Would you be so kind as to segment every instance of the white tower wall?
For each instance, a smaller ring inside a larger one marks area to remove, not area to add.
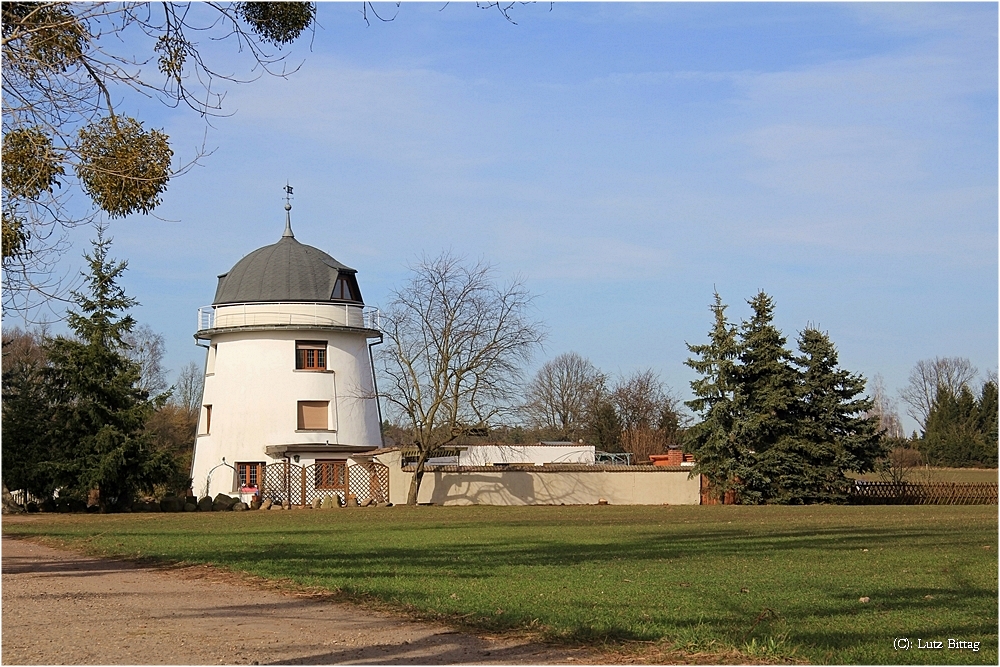
[[[360,450],[381,446],[379,419],[367,339],[365,333],[307,328],[220,332],[213,335],[206,360],[205,384],[192,470],[193,490],[198,496],[231,493],[235,490],[233,465],[239,462],[274,462],[280,460],[265,454],[267,446],[322,444],[357,446]],[[296,341],[327,341],[326,371],[296,370]],[[298,401],[330,401],[326,430],[299,430]],[[224,456],[227,466],[218,467]]]

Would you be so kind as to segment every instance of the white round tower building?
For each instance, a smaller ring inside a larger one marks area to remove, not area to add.
[[[343,496],[348,490],[348,459],[381,446],[380,421],[370,347],[381,339],[377,310],[365,308],[354,271],[323,251],[296,241],[290,226],[290,204],[286,204],[286,228],[279,242],[252,251],[219,278],[213,305],[199,309],[197,341],[208,348],[202,406],[192,464],[192,491],[199,496],[219,494],[263,495],[268,485],[278,489],[276,501],[304,504],[318,490]]]

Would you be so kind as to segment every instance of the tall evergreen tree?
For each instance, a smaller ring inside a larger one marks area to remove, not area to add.
[[[709,343],[702,345],[687,345],[689,351],[698,357],[688,359],[685,363],[703,377],[690,383],[696,398],[684,404],[701,415],[703,420],[686,431],[685,451],[694,454],[697,463],[695,470],[707,478],[714,493],[720,497],[730,490],[737,490],[746,458],[733,435],[735,416],[733,403],[736,380],[735,360],[738,354],[736,327],[726,319],[725,312],[727,306],[723,304],[720,295],[716,291],[711,309],[715,322],[709,333]]]
[[[962,386],[957,393],[945,385],[939,385],[929,413],[924,434],[916,443],[930,465],[962,467],[986,466],[994,468],[997,464],[997,385],[991,381],[984,384],[980,396],[976,397],[967,385]]]
[[[998,462],[998,411],[1000,401],[997,382],[991,379],[984,383],[981,392],[978,403],[979,423],[980,430],[983,434],[986,446],[986,457],[984,461],[987,466],[996,467]]]
[[[877,461],[887,454],[887,446],[880,432],[878,416],[866,416],[872,408],[872,401],[862,395],[866,384],[863,377],[839,368],[837,351],[827,334],[808,327],[800,335],[798,344],[801,355],[795,359],[801,373],[801,387],[795,437],[789,440],[789,455],[798,456],[797,471],[779,481],[777,499],[789,503],[833,502],[845,500],[852,482],[845,474],[848,470],[860,473],[872,471]]]
[[[798,383],[797,373],[791,362],[792,355],[785,346],[786,340],[773,323],[774,300],[762,291],[749,302],[754,315],[742,324],[740,331],[739,360],[734,395],[734,407],[737,417],[734,423],[733,436],[744,450],[746,457],[739,493],[742,503],[751,504],[771,501],[781,496],[775,480],[796,474],[800,463],[790,451],[794,445],[787,440],[795,435]]]
[[[47,470],[51,485],[63,494],[83,496],[93,489],[98,489],[102,511],[116,510],[129,506],[138,492],[151,492],[155,484],[169,481],[176,473],[174,459],[169,453],[155,451],[144,428],[152,412],[167,399],[165,394],[152,399],[140,386],[140,367],[125,355],[124,337],[135,324],[126,311],[137,304],[117,282],[127,267],[127,262],[116,262],[108,258],[109,240],[100,229],[92,253],[85,256],[91,271],[84,276],[87,292],[74,292],[73,297],[80,310],[68,313],[68,324],[76,338],[56,337],[44,345],[48,362],[43,372],[45,391],[52,411],[45,437],[49,460],[40,462],[41,469]]]
[[[850,484],[846,471],[868,472],[885,451],[876,418],[864,417],[872,402],[859,396],[864,390],[865,380],[838,367],[837,351],[826,334],[809,328],[799,338],[800,357],[793,358],[780,331],[773,324],[773,300],[762,291],[749,301],[754,315],[737,329],[726,320],[720,297],[715,294],[715,322],[706,345],[688,345],[689,350],[699,356],[685,362],[702,376],[690,384],[697,398],[685,403],[703,418],[689,430],[685,449],[696,456],[696,471],[706,476],[718,496],[731,489],[744,504],[825,502],[844,499]]]
[[[52,415],[43,387],[43,371],[45,360],[41,345],[44,335],[40,332],[15,330],[3,331],[2,411],[3,423],[2,454],[2,473],[4,488],[24,490],[40,498],[51,493],[53,488],[44,469],[40,469],[38,463],[50,458],[46,449],[45,433]]]

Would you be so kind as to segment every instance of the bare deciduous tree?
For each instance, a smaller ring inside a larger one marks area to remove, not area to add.
[[[162,365],[165,349],[165,341],[163,335],[154,331],[146,324],[136,326],[122,338],[125,344],[125,356],[140,366],[140,376],[139,387],[147,392],[151,396],[155,396],[167,390],[168,386],[165,377],[165,370]]]
[[[651,369],[637,371],[627,377],[619,378],[610,394],[617,409],[623,429],[630,429],[640,427],[661,428],[677,417],[676,410],[678,401],[669,391],[656,373]]]
[[[618,380],[611,393],[611,399],[615,407],[622,427],[621,444],[623,450],[631,453],[640,461],[648,458],[650,454],[662,453],[669,447],[677,444],[681,418],[677,408],[679,401],[665,386],[657,374],[651,369],[645,369]]]
[[[204,382],[204,375],[200,367],[194,362],[190,362],[180,369],[171,402],[185,410],[187,414],[197,417],[200,411]]]
[[[104,214],[113,218],[154,211],[171,178],[182,173],[207,152],[202,146],[187,164],[175,164],[168,135],[122,113],[142,97],[156,99],[171,107],[187,106],[202,116],[223,114],[221,82],[240,82],[239,76],[210,64],[220,42],[247,56],[247,80],[258,78],[263,71],[283,77],[296,69],[284,67],[282,55],[274,53],[314,24],[316,6],[310,2],[160,3],[132,2],[3,2],[2,6],[3,118],[2,233],[3,311],[25,314],[40,302],[65,298],[66,287],[54,272],[60,253],[68,247],[66,229],[92,222]]]
[[[604,391],[606,377],[591,362],[575,352],[568,352],[560,355],[544,364],[536,374],[528,388],[524,411],[533,427],[556,431],[562,439],[574,440],[587,428],[589,411],[598,395]]]
[[[889,396],[885,387],[884,379],[880,374],[876,374],[872,380],[869,387],[871,392],[872,408],[865,416],[873,416],[879,418],[879,428],[887,437],[900,439],[906,437],[898,411],[898,403]]]
[[[532,296],[518,280],[502,286],[496,283],[493,266],[480,262],[470,266],[447,252],[435,258],[425,258],[412,269],[412,278],[400,289],[396,290],[382,320],[386,344],[379,349],[379,370],[384,379],[380,382],[381,394],[400,423],[413,429],[418,460],[406,503],[415,505],[427,458],[434,450],[455,440],[466,426],[482,426],[511,412],[521,388],[522,367],[545,336],[541,325],[528,317]]]
[[[879,462],[877,468],[880,478],[884,481],[896,484],[900,484],[909,481],[912,472],[923,464],[923,457],[919,451],[910,447],[899,446],[894,448],[885,458]]]
[[[939,384],[957,395],[976,377],[978,371],[968,359],[956,357],[936,357],[932,359],[919,361],[911,372],[908,380],[908,384],[900,393],[902,398],[909,406],[907,413],[917,421],[923,430],[936,397]]]

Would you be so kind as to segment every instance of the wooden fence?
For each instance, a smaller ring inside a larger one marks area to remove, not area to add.
[[[910,483],[870,482],[859,480],[852,489],[850,496],[853,503],[860,504],[897,504],[916,505],[925,504],[948,505],[998,505],[998,483]]]
[[[261,496],[279,504],[286,502],[298,506],[310,504],[313,500],[327,495],[338,496],[343,504],[349,493],[361,503],[371,500],[378,502],[388,502],[388,486],[389,482],[388,467],[377,462],[349,464],[342,462],[328,462],[305,466],[284,462],[267,464],[264,470],[263,481],[260,491]]]

